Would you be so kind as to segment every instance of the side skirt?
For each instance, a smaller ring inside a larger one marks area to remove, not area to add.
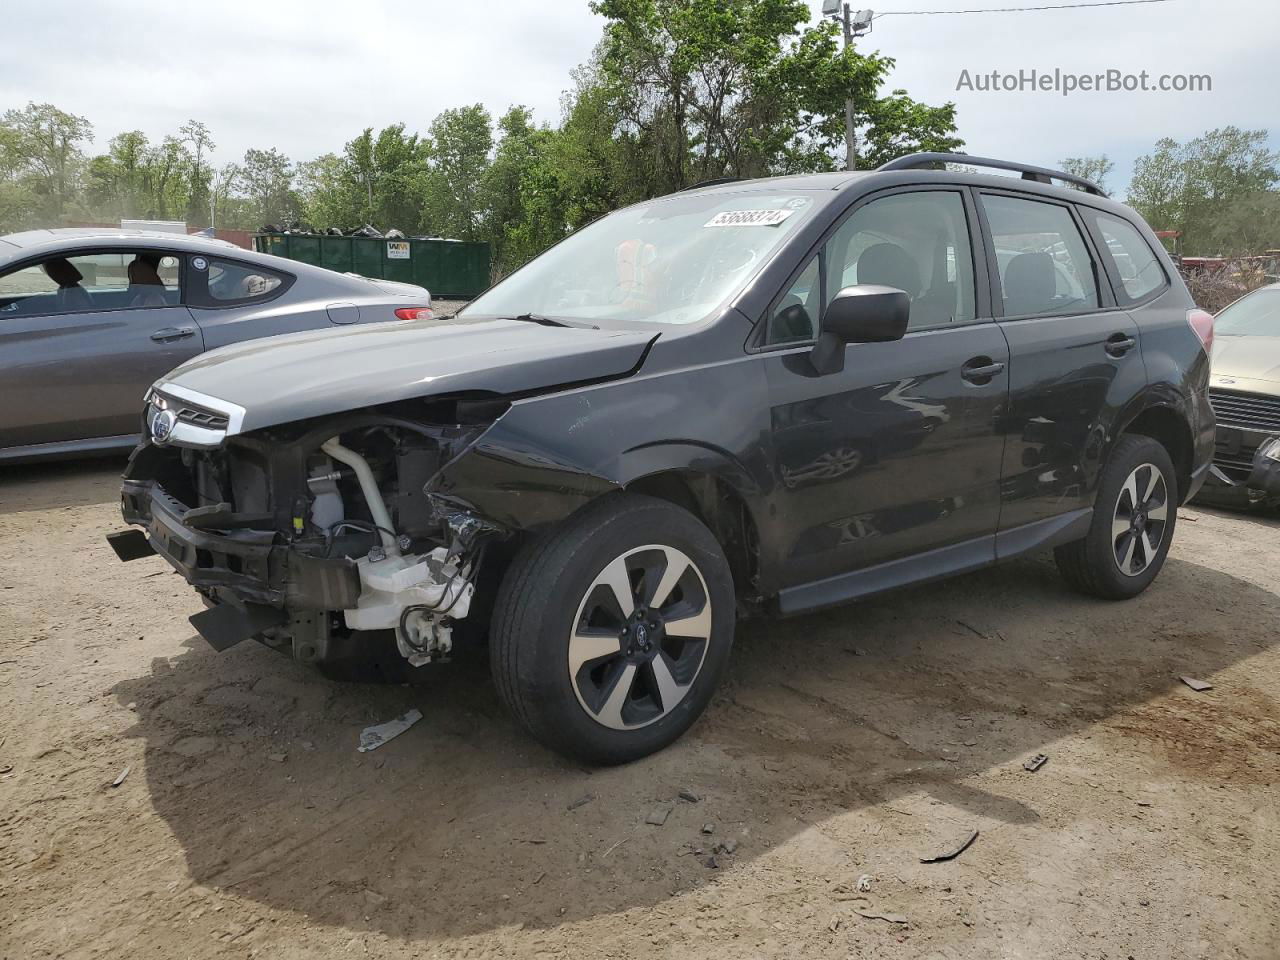
[[[782,590],[776,597],[776,613],[785,617],[816,611],[903,587],[929,582],[978,569],[1040,550],[1078,540],[1087,534],[1092,520],[1093,508],[1084,508],[1070,513],[912,556]]]
[[[140,437],[136,435],[93,438],[69,441],[64,441],[0,448],[0,462],[17,463],[64,459],[129,452],[138,444]]]

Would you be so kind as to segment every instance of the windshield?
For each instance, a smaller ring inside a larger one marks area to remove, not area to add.
[[[1280,337],[1280,289],[1262,289],[1254,292],[1221,311],[1215,318],[1214,333],[1219,336],[1257,336]]]
[[[532,314],[554,319],[593,321],[639,321],[668,324],[688,324],[704,319],[747,283],[788,235],[793,234],[815,205],[810,197],[788,193],[714,193],[673,196],[622,210],[589,225],[529,263],[468,306],[465,313],[511,317]]]

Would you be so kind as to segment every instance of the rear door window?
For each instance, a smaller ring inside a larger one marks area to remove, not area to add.
[[[983,195],[981,200],[986,213],[995,250],[1005,317],[1025,317],[1088,312],[1099,308],[1099,293],[1092,259],[1085,241],[1068,207],[1059,204],[1002,195]]]

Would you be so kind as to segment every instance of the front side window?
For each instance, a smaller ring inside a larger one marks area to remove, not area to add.
[[[788,237],[793,236],[816,204],[813,199],[798,192],[694,192],[661,198],[613,213],[573,234],[476,299],[465,310],[465,315],[513,317],[532,314],[573,322],[596,324],[610,321],[679,324],[698,323],[747,285]]]
[[[91,253],[51,257],[0,276],[0,317],[47,315],[170,306],[181,302],[179,261],[177,257],[153,251]]]
[[[1139,231],[1132,225],[1120,218],[1099,212],[1090,211],[1104,246],[1104,253],[1111,261],[1122,286],[1122,293],[1129,303],[1137,302],[1166,284],[1166,277],[1157,257]]]
[[[1056,204],[1005,196],[987,195],[982,198],[994,243],[1006,318],[1090,311],[1099,307],[1099,295],[1092,262],[1085,242],[1068,208]]]
[[[974,271],[967,219],[961,194],[948,191],[923,191],[891,195],[871,202],[858,209],[828,241],[827,303],[844,287],[860,284],[876,284],[902,289],[911,298],[910,330],[975,320]]]

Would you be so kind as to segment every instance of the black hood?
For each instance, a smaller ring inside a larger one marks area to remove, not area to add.
[[[547,326],[534,323],[490,318],[472,319],[456,318],[351,326],[249,341],[206,353],[175,369],[162,380],[245,409],[240,432],[406,399],[463,392],[521,393],[572,383],[622,377],[635,370],[655,333]]]

